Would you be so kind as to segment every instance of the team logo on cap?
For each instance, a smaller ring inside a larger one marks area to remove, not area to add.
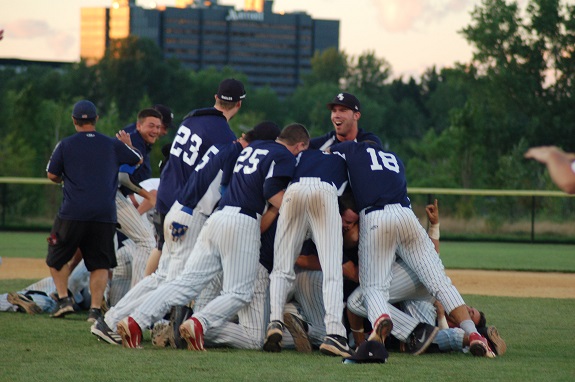
[[[344,98],[343,93],[339,93],[337,96],[337,98],[341,101],[343,101]]]

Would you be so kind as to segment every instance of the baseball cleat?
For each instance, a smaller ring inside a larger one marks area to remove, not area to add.
[[[102,317],[102,313],[101,309],[97,308],[90,308],[87,320],[89,322],[94,323],[96,322],[98,318]]]
[[[180,325],[179,329],[181,337],[185,339],[188,345],[188,350],[199,351],[205,351],[204,344],[204,339],[203,328],[199,320],[195,317],[191,317]]]
[[[424,323],[419,323],[410,335],[406,344],[407,350],[410,354],[415,355],[419,355],[425,352],[436,336],[439,330],[437,327]]]
[[[72,297],[67,296],[67,297],[62,298],[57,300],[58,305],[56,310],[51,316],[51,317],[56,318],[63,318],[64,316],[74,312],[74,301]]]
[[[142,333],[141,329],[137,323],[132,317],[128,316],[119,322],[117,326],[117,331],[122,339],[122,343],[123,347],[128,348],[141,348],[142,337]]]
[[[393,324],[389,315],[383,313],[376,321],[373,326],[373,330],[369,337],[368,336],[368,341],[373,341],[371,340],[377,341],[384,344],[385,338],[390,334],[393,327]]]
[[[496,356],[489,346],[487,339],[476,332],[469,335],[469,350],[474,356],[491,358],[495,358]]]
[[[324,341],[319,348],[321,353],[326,355],[333,356],[340,356],[344,358],[348,358],[354,355],[354,352],[349,346],[346,338],[341,336],[332,334],[325,337]]]
[[[486,338],[488,341],[490,347],[496,355],[503,355],[506,351],[506,347],[507,349],[506,343],[500,336],[497,329],[493,326],[489,326],[487,329]]]
[[[283,331],[285,326],[281,321],[275,320],[270,322],[267,327],[266,338],[263,346],[263,350],[267,352],[281,352],[282,346]]]
[[[106,323],[103,317],[99,317],[96,321],[91,328],[91,333],[97,337],[98,337],[98,340],[104,341],[110,344],[115,345],[122,345],[122,337],[117,333],[110,329]]]
[[[7,297],[7,301],[12,304],[18,306],[18,311],[22,311],[29,314],[33,315],[37,313],[41,313],[42,309],[31,299],[24,295],[19,294],[15,292],[10,292]]]
[[[307,333],[308,327],[307,323],[295,315],[291,313],[285,313],[283,317],[284,318],[285,326],[291,335],[294,341],[295,347],[298,352],[308,353],[312,352],[312,347]]]

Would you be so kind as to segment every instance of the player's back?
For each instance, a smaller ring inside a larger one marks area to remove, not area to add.
[[[333,155],[319,150],[309,149],[299,153],[297,164],[293,179],[293,183],[304,177],[312,177],[319,178],[324,182],[332,184],[338,189],[347,182],[347,170],[345,160],[341,157],[337,155]]]
[[[350,183],[356,202],[359,211],[367,207],[399,203],[406,207],[410,205],[407,195],[407,185],[404,166],[401,160],[393,153],[382,150],[378,145],[367,142],[355,142],[351,141],[335,145],[331,149],[332,153],[342,155],[346,160]]]
[[[232,176],[227,190],[223,196],[220,205],[223,206],[234,206],[246,209],[262,215],[267,199],[274,195],[267,195],[264,191],[264,183],[271,178],[283,178],[289,180],[293,177],[296,162],[296,158],[286,147],[279,143],[272,141],[257,140],[253,142],[241,152],[235,164]]]
[[[214,108],[196,109],[186,117],[179,128],[171,146],[169,159],[161,174],[161,181],[157,197],[157,209],[161,214],[166,214],[180,192],[195,167],[210,147],[216,144],[229,143],[237,139],[228,124],[227,120],[221,112]]]

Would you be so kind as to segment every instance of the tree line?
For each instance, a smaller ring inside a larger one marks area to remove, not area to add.
[[[0,176],[21,176],[44,177],[47,161],[56,142],[74,132],[70,119],[72,104],[86,97],[97,105],[101,118],[97,129],[109,135],[135,120],[138,110],[156,103],[168,105],[174,110],[176,124],[193,108],[212,106],[214,93],[221,78],[234,76],[247,84],[248,96],[239,115],[230,122],[237,134],[263,120],[270,120],[282,125],[296,121],[305,125],[314,137],[333,129],[325,104],[338,92],[344,90],[355,94],[362,103],[361,127],[378,135],[389,150],[396,152],[406,164],[409,186],[420,187],[517,189],[556,189],[540,165],[524,160],[522,155],[529,146],[551,144],[575,152],[575,6],[560,0],[529,0],[523,11],[515,0],[484,0],[472,10],[470,24],[459,31],[473,48],[472,61],[445,68],[429,67],[420,78],[393,78],[391,64],[371,50],[355,57],[334,49],[314,54],[311,70],[291,96],[281,98],[270,88],[250,89],[246,76],[227,67],[222,70],[210,69],[194,72],[183,68],[179,61],[163,58],[161,50],[151,40],[132,38],[114,41],[101,61],[91,67],[80,61],[66,68],[50,69],[31,66],[23,70],[8,68],[0,70],[0,144]],[[159,143],[152,154],[155,161],[160,160]]]

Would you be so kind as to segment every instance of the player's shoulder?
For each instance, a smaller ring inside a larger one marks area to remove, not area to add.
[[[357,138],[356,136],[356,141],[360,142],[369,141],[373,141],[380,145],[381,147],[382,143],[380,139],[376,134],[369,132],[366,131],[360,128],[358,130]]]

